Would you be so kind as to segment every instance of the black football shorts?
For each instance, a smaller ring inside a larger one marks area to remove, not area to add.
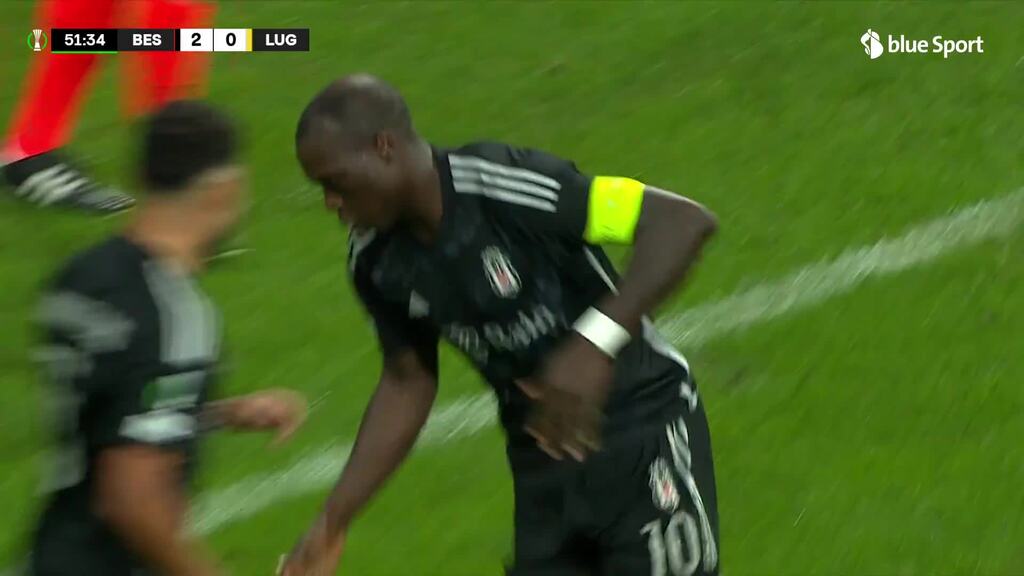
[[[513,565],[506,570],[509,576],[706,576],[719,574],[718,519],[710,436],[703,407],[696,395],[680,399],[680,411],[667,422],[653,423],[632,434],[607,441],[601,451],[582,463],[549,460],[548,464],[516,467],[516,459],[512,458],[515,498],[515,547]]]

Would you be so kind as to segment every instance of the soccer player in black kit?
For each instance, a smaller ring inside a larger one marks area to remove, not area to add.
[[[138,177],[147,194],[126,230],[74,256],[57,274],[42,298],[38,317],[45,336],[41,353],[47,369],[49,405],[53,406],[57,435],[52,468],[47,477],[49,499],[35,532],[28,573],[34,576],[211,576],[223,573],[205,551],[184,532],[188,482],[194,467],[195,445],[203,432],[219,427],[277,430],[277,440],[288,438],[305,416],[305,401],[294,392],[276,389],[218,401],[208,401],[218,363],[221,330],[218,312],[194,279],[213,248],[234,227],[245,208],[245,174],[237,158],[237,134],[228,118],[210,105],[196,101],[177,101],[156,112],[145,123]]]
[[[540,151],[486,141],[451,149],[433,147],[415,132],[407,107],[397,91],[374,77],[356,74],[330,84],[311,101],[299,120],[296,141],[298,158],[307,176],[322,186],[326,207],[350,226],[348,266],[354,285],[375,326],[384,361],[379,384],[366,410],[351,457],[318,519],[283,563],[284,576],[333,575],[350,522],[406,456],[431,410],[437,386],[439,338],[444,338],[466,355],[496,392],[515,491],[515,544],[510,575],[678,576],[718,574],[718,521],[708,426],[685,359],[661,338],[647,316],[678,285],[717,226],[714,217],[697,203],[628,178],[584,175],[573,163]],[[620,279],[599,244],[633,244],[631,264]],[[412,561],[407,574],[424,574]]]

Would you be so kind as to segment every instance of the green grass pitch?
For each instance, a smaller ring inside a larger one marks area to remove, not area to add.
[[[681,310],[719,298],[978,201],[1004,196],[1024,186],[1024,5],[1018,3],[502,2],[389,3],[221,1],[219,27],[309,27],[310,53],[222,54],[215,57],[209,98],[233,111],[245,124],[255,203],[244,234],[252,253],[210,272],[204,282],[225,313],[230,364],[225,394],[272,386],[294,386],[320,401],[307,426],[290,447],[268,452],[259,436],[216,437],[206,445],[202,487],[223,487],[251,473],[281,468],[333,440],[350,440],[377,373],[377,352],[362,352],[371,335],[344,275],[345,237],[293,160],[292,139],[298,113],[314,91],[334,77],[357,70],[378,73],[405,91],[420,131],[442,146],[486,137],[540,147],[574,159],[586,171],[630,176],[695,197],[719,214],[722,229],[695,275],[664,310]],[[976,245],[900,274],[870,279],[848,294],[687,350],[708,407],[717,458],[724,574],[1021,574],[1024,570],[1024,236],[1019,228],[1009,236]],[[342,574],[451,576],[497,574],[512,545],[510,481],[497,428],[416,455],[353,528]],[[29,318],[38,286],[58,261],[121,223],[33,209],[0,197],[0,567],[23,555],[24,530],[38,507],[35,486],[45,435],[29,351]],[[211,535],[212,545],[235,575],[269,574],[320,505],[324,491],[280,503]],[[131,187],[132,131],[119,116],[118,55],[106,59],[71,147],[104,180]],[[32,2],[5,0],[0,25],[0,109],[9,118],[31,53],[23,41],[32,24]],[[867,28],[914,37],[984,38],[985,54],[866,56],[858,40]],[[441,400],[483,390],[464,363],[445,351]]]

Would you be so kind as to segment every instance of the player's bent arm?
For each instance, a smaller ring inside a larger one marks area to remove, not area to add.
[[[126,445],[103,449],[98,458],[95,500],[96,512],[127,546],[157,574],[164,576],[213,576],[221,573],[205,553],[195,544],[188,541],[183,529],[183,522],[187,506],[187,499],[180,485],[180,478],[184,456],[180,453],[151,446],[139,445]]]
[[[625,179],[615,179],[625,182],[625,186],[641,186],[642,196],[630,200],[629,193],[617,195],[627,205],[616,214],[601,214],[595,207],[595,201],[600,201],[602,197],[592,198],[587,228],[588,240],[615,243],[632,243],[634,248],[632,257],[620,284],[618,295],[611,295],[597,306],[602,312],[634,335],[639,331],[642,316],[650,312],[676,288],[699,257],[702,247],[717,229],[717,221],[713,214],[698,203],[673,193]],[[596,190],[592,190],[593,195],[599,194]]]
[[[407,348],[394,352],[386,357],[378,386],[365,411],[351,456],[326,504],[323,519],[334,536],[342,536],[352,520],[406,458],[426,421],[435,400],[437,388],[437,374],[425,366],[413,349]]]

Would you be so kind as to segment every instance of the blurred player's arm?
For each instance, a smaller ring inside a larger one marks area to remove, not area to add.
[[[343,533],[355,516],[406,458],[426,421],[434,402],[437,389],[437,374],[425,366],[418,353],[411,349],[401,349],[386,355],[380,380],[364,414],[351,456],[326,504],[324,512],[328,526],[333,532]]]
[[[354,270],[354,283],[363,303],[373,320],[383,358],[382,372],[375,391],[366,409],[349,459],[318,518],[286,560],[279,572],[285,576],[332,573],[340,556],[349,525],[407,457],[427,419],[436,397],[438,377],[438,335],[435,329],[423,321],[409,319],[404,312],[376,295],[364,269]]]
[[[372,319],[383,359],[381,375],[376,390],[365,411],[350,458],[325,506],[324,518],[332,532],[343,532],[354,517],[404,460],[426,421],[436,396],[438,368],[438,332],[423,319],[410,319],[407,311],[380,296],[370,278],[370,268],[365,261],[359,263],[357,252],[349,258],[362,265],[353,267],[353,283],[361,301]]]
[[[200,418],[204,429],[209,430],[224,428],[239,431],[275,430],[273,444],[277,445],[287,441],[304,422],[307,412],[307,403],[303,395],[289,389],[268,389],[241,396],[233,397],[207,403],[203,408]]]
[[[106,449],[101,452],[97,461],[96,495],[97,513],[118,536],[125,545],[143,559],[154,572],[163,576],[213,576],[221,573],[216,567],[209,554],[197,543],[188,540],[182,528],[188,499],[181,488],[180,474],[184,465],[182,453],[153,446],[139,445],[125,445]]]
[[[333,574],[340,558],[350,523],[380,489],[406,458],[426,421],[436,396],[437,382],[436,371],[428,368],[415,350],[407,348],[385,353],[384,367],[376,390],[365,411],[351,455],[320,515],[281,565],[277,574],[284,576],[306,576],[312,574]]]

